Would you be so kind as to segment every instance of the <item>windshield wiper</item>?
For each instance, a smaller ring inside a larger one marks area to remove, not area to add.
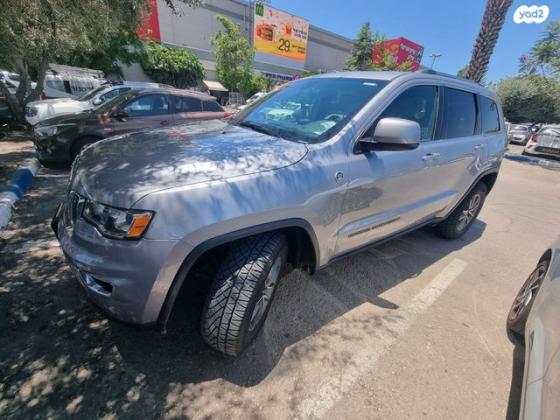
[[[248,121],[242,121],[237,124],[241,126],[253,129],[255,131],[265,134],[273,136],[277,136],[276,134],[267,128],[255,123]]]

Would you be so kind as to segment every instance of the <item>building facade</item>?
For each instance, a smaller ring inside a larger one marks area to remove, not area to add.
[[[215,61],[210,42],[210,38],[221,28],[221,24],[215,19],[216,15],[222,15],[233,21],[239,25],[245,37],[253,44],[253,22],[255,2],[246,2],[238,0],[206,0],[202,6],[197,8],[191,8],[178,2],[178,13],[174,14],[163,0],[152,0],[152,14],[145,22],[145,27],[141,28],[142,33],[165,45],[186,48],[193,52],[201,61],[206,71],[206,80],[217,80]],[[306,57],[303,68],[307,70],[318,70],[324,72],[342,70],[347,56],[351,51],[353,44],[352,40],[317,27],[310,23],[308,32]],[[296,75],[302,72],[301,66],[292,65],[288,62],[280,64],[273,64],[261,61],[256,57],[254,63],[254,69],[265,76],[279,81],[292,79]],[[139,65],[123,68],[123,73],[128,80],[147,80]]]

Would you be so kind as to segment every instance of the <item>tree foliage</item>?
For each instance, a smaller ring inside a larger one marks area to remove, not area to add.
[[[345,70],[376,70],[383,71],[387,70],[404,71],[410,71],[412,67],[412,63],[408,61],[401,63],[397,63],[397,52],[386,46],[384,36],[377,32],[373,33],[369,22],[365,22],[361,27],[357,35],[351,52],[346,60]],[[375,50],[375,60],[373,60],[372,55]]]
[[[374,41],[377,37],[377,33],[375,36],[372,31],[370,21],[363,23],[357,35],[351,52],[347,57],[345,69],[348,70],[368,70],[372,63],[372,53]]]
[[[515,123],[527,122],[538,123],[551,123],[560,122],[560,81],[536,75],[529,75],[504,79],[498,82],[496,90],[501,102],[505,118],[509,121]]]
[[[549,75],[555,77],[560,77],[560,21],[551,21],[547,26],[546,30],[541,38],[535,44],[529,54],[523,55],[520,59],[520,72],[523,74],[533,74],[539,72],[544,76]]]
[[[187,88],[195,85],[204,78],[204,69],[202,64],[196,55],[184,48],[171,48],[156,43],[149,40],[145,46],[141,62],[142,67],[146,74],[156,82],[168,84],[178,88]]]
[[[513,1],[514,0],[487,0],[484,14],[479,32],[476,38],[468,68],[466,72],[465,77],[480,83],[486,74],[489,62],[500,33],[502,27],[504,23],[507,12]]]
[[[216,68],[219,81],[230,91],[238,91],[248,95],[254,90],[252,65],[254,56],[254,51],[249,42],[241,33],[240,27],[232,21],[224,16],[218,15],[215,19],[223,25],[223,29],[219,29],[212,37],[210,41],[214,49],[214,53],[216,60]]]

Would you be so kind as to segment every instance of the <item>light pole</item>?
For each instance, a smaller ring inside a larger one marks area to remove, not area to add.
[[[432,63],[430,68],[433,69],[434,64],[436,59],[442,56],[442,53],[433,53],[428,56],[431,58],[432,58]]]

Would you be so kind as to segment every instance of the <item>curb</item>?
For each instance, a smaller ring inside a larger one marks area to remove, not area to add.
[[[556,169],[560,170],[560,162],[552,161],[546,159],[535,157],[523,155],[519,155],[510,153],[505,153],[504,158],[515,161],[527,163],[540,166],[551,169]]]
[[[12,207],[16,201],[22,197],[28,189],[31,184],[33,178],[40,166],[38,158],[34,157],[27,160],[27,162],[17,170],[15,174],[7,186],[0,190],[0,231],[2,231],[7,225],[11,217]]]

